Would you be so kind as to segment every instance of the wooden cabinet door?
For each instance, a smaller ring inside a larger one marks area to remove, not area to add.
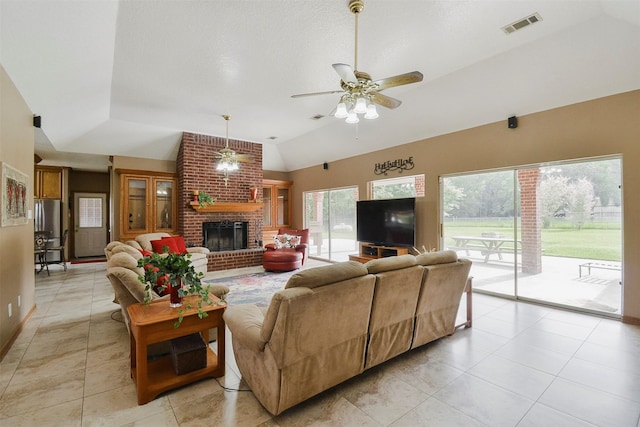
[[[51,199],[62,199],[61,171],[57,170],[52,170],[40,169],[36,171],[36,190],[34,194],[34,198]]]
[[[177,205],[176,201],[177,193],[177,180],[170,178],[153,178],[153,191],[152,195],[153,199],[154,212],[153,217],[154,231],[165,232],[173,234],[177,231]]]
[[[140,234],[151,232],[150,223],[150,205],[148,196],[150,185],[150,178],[145,176],[125,175],[122,178],[122,189],[121,187],[122,200],[121,233],[134,236]]]

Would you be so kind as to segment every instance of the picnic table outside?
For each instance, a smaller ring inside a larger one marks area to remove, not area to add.
[[[480,251],[484,258],[484,263],[488,262],[491,255],[496,254],[499,260],[503,260],[502,255],[503,251],[512,252],[514,248],[502,246],[506,243],[515,243],[516,245],[520,245],[522,241],[516,241],[512,238],[495,236],[492,232],[492,236],[454,236],[450,237],[455,241],[455,245],[448,248],[457,251],[464,250],[468,257],[470,250]]]

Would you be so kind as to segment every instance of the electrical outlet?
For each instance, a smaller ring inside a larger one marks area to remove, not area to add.
[[[21,306],[21,295],[18,295],[17,300],[17,304],[20,309]]]
[[[11,317],[12,315],[12,305],[10,302],[8,305],[8,316]]]

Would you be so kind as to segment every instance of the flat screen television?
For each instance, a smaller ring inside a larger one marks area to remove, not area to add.
[[[415,198],[404,198],[400,199],[357,201],[357,241],[383,246],[415,246]]]

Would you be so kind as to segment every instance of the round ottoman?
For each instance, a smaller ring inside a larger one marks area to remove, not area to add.
[[[268,271],[290,271],[298,269],[302,266],[302,260],[303,254],[293,249],[290,250],[286,249],[278,249],[276,250],[267,250],[263,255],[263,268]]]

